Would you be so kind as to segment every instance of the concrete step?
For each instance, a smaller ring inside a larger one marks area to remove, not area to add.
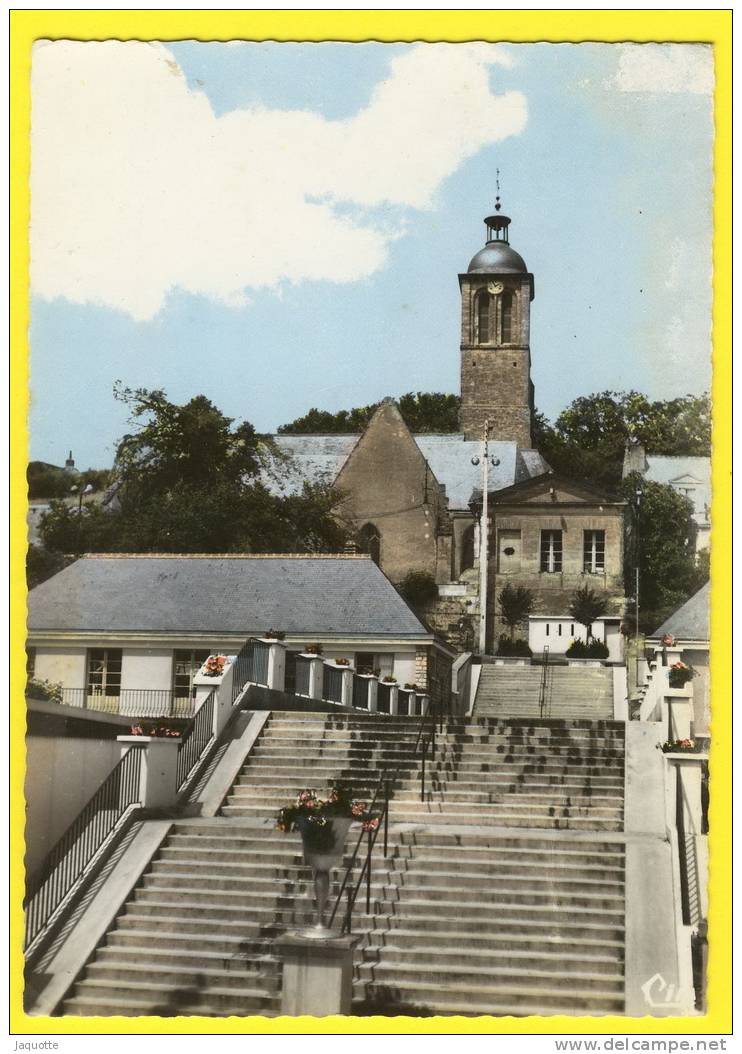
[[[354,1003],[361,1003],[357,1013],[371,1013],[370,1005],[379,1007],[378,1012],[399,1013],[394,1007],[400,1005],[409,1012],[473,1015],[508,1015],[523,1016],[547,1014],[610,1013],[622,1013],[625,1005],[623,993],[593,991],[585,992],[569,991],[534,985],[500,984],[491,992],[478,986],[459,984],[454,991],[447,985],[425,980],[421,975],[417,980],[407,981],[399,980],[393,983],[366,981],[354,985]]]
[[[237,994],[258,985],[263,993],[280,993],[280,964],[273,960],[242,963],[231,968],[220,968],[210,964],[213,960],[206,959],[195,968],[163,957],[161,962],[156,962],[156,956],[148,956],[146,962],[103,958],[99,958],[88,966],[83,983],[105,981],[118,982],[123,988],[132,983],[138,984],[151,980],[154,985],[177,985],[184,989],[211,991],[215,987],[223,991]]]
[[[583,959],[592,958],[602,961],[622,964],[624,960],[624,944],[622,939],[599,938],[589,935],[589,929],[573,936],[552,935],[543,927],[531,926],[532,932],[499,932],[487,934],[457,929],[432,931],[425,927],[407,928],[401,920],[396,927],[383,930],[373,930],[368,934],[367,943],[362,949],[364,959],[391,952],[405,956],[422,956],[430,962],[439,954],[452,954],[452,949],[467,962],[469,956],[501,956],[507,959],[513,955],[532,953]],[[509,926],[514,931],[519,924]]]
[[[140,983],[128,982],[125,986],[115,980],[79,981],[73,998],[64,1001],[64,1011],[66,1015],[89,1016],[137,1016],[154,1015],[163,1017],[195,1015],[204,1016],[244,1016],[251,1012],[275,1016],[281,1007],[278,994],[257,985],[238,991],[213,987],[206,991],[200,990],[198,986],[185,990],[178,984],[159,984],[144,981]]]
[[[522,985],[524,990],[548,987],[550,991],[571,993],[577,991],[584,995],[593,991],[623,997],[624,978],[622,972],[595,973],[587,962],[583,971],[568,969],[557,963],[552,963],[545,970],[533,965],[507,961],[490,966],[480,963],[458,965],[436,959],[435,966],[422,962],[364,963],[354,968],[355,979],[360,982],[369,981],[377,984],[414,983],[418,978],[424,983],[425,978],[434,979],[436,984],[448,986],[455,989],[462,985],[485,992],[499,992],[510,986]]]

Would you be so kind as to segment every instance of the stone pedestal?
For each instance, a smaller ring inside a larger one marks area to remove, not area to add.
[[[130,749],[140,750],[142,754],[140,773],[139,801],[143,808],[169,808],[175,804],[177,796],[177,760],[181,741],[179,737],[155,737],[126,735],[117,737],[117,741],[121,744],[122,755]]]
[[[283,963],[282,1000],[282,1015],[294,1016],[309,1015],[319,1017],[333,1015],[349,1015],[351,1011],[353,956],[353,948],[360,938],[353,936],[340,936],[324,939],[314,939],[288,934],[276,941],[275,948]]]

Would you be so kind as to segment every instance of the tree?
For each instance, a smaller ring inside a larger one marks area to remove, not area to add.
[[[521,586],[516,587],[508,583],[498,594],[501,618],[510,629],[511,641],[515,641],[515,631],[518,625],[524,623],[534,606],[534,596],[531,590]]]
[[[180,406],[170,402],[162,391],[133,390],[117,387],[116,396],[131,406],[135,429],[120,441],[114,470],[120,483],[114,510],[90,503],[80,508],[55,501],[40,523],[40,534],[46,548],[57,553],[78,553],[87,551],[170,552],[274,552],[278,551],[335,552],[341,549],[349,533],[341,518],[342,496],[330,487],[305,485],[300,494],[280,497],[270,492],[260,477],[261,469],[272,459],[272,472],[280,475],[283,460],[275,458],[272,441],[258,436],[248,422],[236,424],[201,395]]]
[[[621,478],[625,445],[630,438],[637,439],[651,454],[706,456],[710,454],[711,432],[710,402],[707,394],[651,402],[642,393],[605,391],[576,399],[558,416],[553,426],[542,414],[536,413],[534,423],[534,443],[553,468],[575,478],[583,478],[605,483],[617,483]]]
[[[459,430],[460,397],[451,394],[411,392],[403,395],[396,400],[401,415],[413,433],[453,433]],[[375,403],[367,406],[344,410],[333,413],[312,408],[306,415],[278,428],[279,434],[316,434],[359,433],[365,429],[380,403]]]
[[[433,576],[426,571],[410,571],[400,583],[399,592],[414,609],[422,608],[438,599],[438,588]]]
[[[592,623],[607,612],[607,600],[603,597],[598,596],[590,586],[584,585],[573,592],[571,599],[569,611],[573,619],[586,627],[586,643],[589,643],[592,636]]]
[[[695,527],[692,502],[669,486],[648,481],[636,472],[622,481],[621,490],[632,510],[627,525],[627,571],[626,588],[627,594],[635,593],[635,571],[638,558],[640,586],[640,629],[650,633],[669,615],[694,594],[708,578],[708,558],[697,559],[695,552]]]

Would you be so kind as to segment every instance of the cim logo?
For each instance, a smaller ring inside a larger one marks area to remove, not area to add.
[[[694,1004],[695,994],[693,989],[683,988],[668,983],[660,973],[656,973],[640,987],[647,1005],[655,1009],[686,1009]]]

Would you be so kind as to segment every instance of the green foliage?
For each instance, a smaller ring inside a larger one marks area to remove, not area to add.
[[[626,588],[627,594],[635,593],[635,571],[638,551],[640,578],[640,629],[651,633],[667,617],[695,593],[708,579],[708,555],[704,554],[698,561],[695,555],[695,525],[692,517],[693,509],[691,501],[668,485],[651,482],[634,472],[623,481],[620,491],[630,504],[630,515],[627,519],[627,569]],[[641,490],[641,500],[637,508],[637,489]]]
[[[593,638],[588,643],[578,640],[573,641],[565,653],[568,658],[586,658],[603,659],[607,658],[609,654],[609,650],[607,646],[604,642]]]
[[[576,399],[558,416],[554,426],[541,414],[536,413],[534,421],[534,444],[554,469],[569,476],[610,484],[620,482],[626,441],[632,438],[639,440],[650,454],[709,456],[711,443],[711,413],[708,395],[696,396],[688,395],[674,399],[652,402],[640,393],[605,391]]]
[[[597,595],[591,587],[584,585],[573,592],[570,603],[569,612],[573,619],[586,627],[586,636],[589,645],[591,636],[592,624],[595,620],[605,614],[608,606],[605,598]]]
[[[497,652],[498,656],[507,657],[532,657],[532,652],[526,640],[520,639],[510,638],[502,634],[499,638]]]
[[[120,441],[115,469],[120,483],[115,510],[91,503],[79,508],[56,501],[41,519],[39,531],[46,548],[59,553],[104,552],[324,552],[341,550],[349,533],[340,519],[341,494],[328,487],[306,485],[301,494],[276,498],[257,477],[264,460],[273,452],[270,442],[257,436],[249,422],[236,425],[201,395],[180,406],[170,403],[162,392],[116,388],[116,396],[130,405],[136,429]]]
[[[459,419],[460,397],[451,394],[411,392],[403,395],[396,400],[401,415],[413,433],[453,433],[459,430]],[[306,415],[278,428],[279,434],[319,434],[358,433],[364,431],[380,402],[366,406],[333,413],[312,408]]]
[[[515,640],[515,630],[517,626],[525,622],[529,614],[533,611],[534,603],[534,596],[531,590],[521,586],[516,587],[509,583],[499,592],[497,600],[500,606],[501,618],[510,629],[511,635],[511,640]]]
[[[41,679],[29,678],[26,687],[26,697],[31,699],[61,703],[63,696],[61,683],[56,683]]]
[[[59,572],[70,562],[71,558],[64,556],[61,552],[48,550],[32,543],[28,547],[26,559],[26,571],[28,588],[31,589]]]
[[[433,576],[426,572],[420,571],[412,571],[407,574],[400,584],[399,591],[413,608],[421,608],[435,601],[438,596],[438,588]]]
[[[88,485],[92,486],[94,492],[104,490],[112,480],[111,470],[89,469],[81,473],[72,472],[37,461],[29,463],[27,471],[28,493],[29,499],[51,499],[74,498]]]

